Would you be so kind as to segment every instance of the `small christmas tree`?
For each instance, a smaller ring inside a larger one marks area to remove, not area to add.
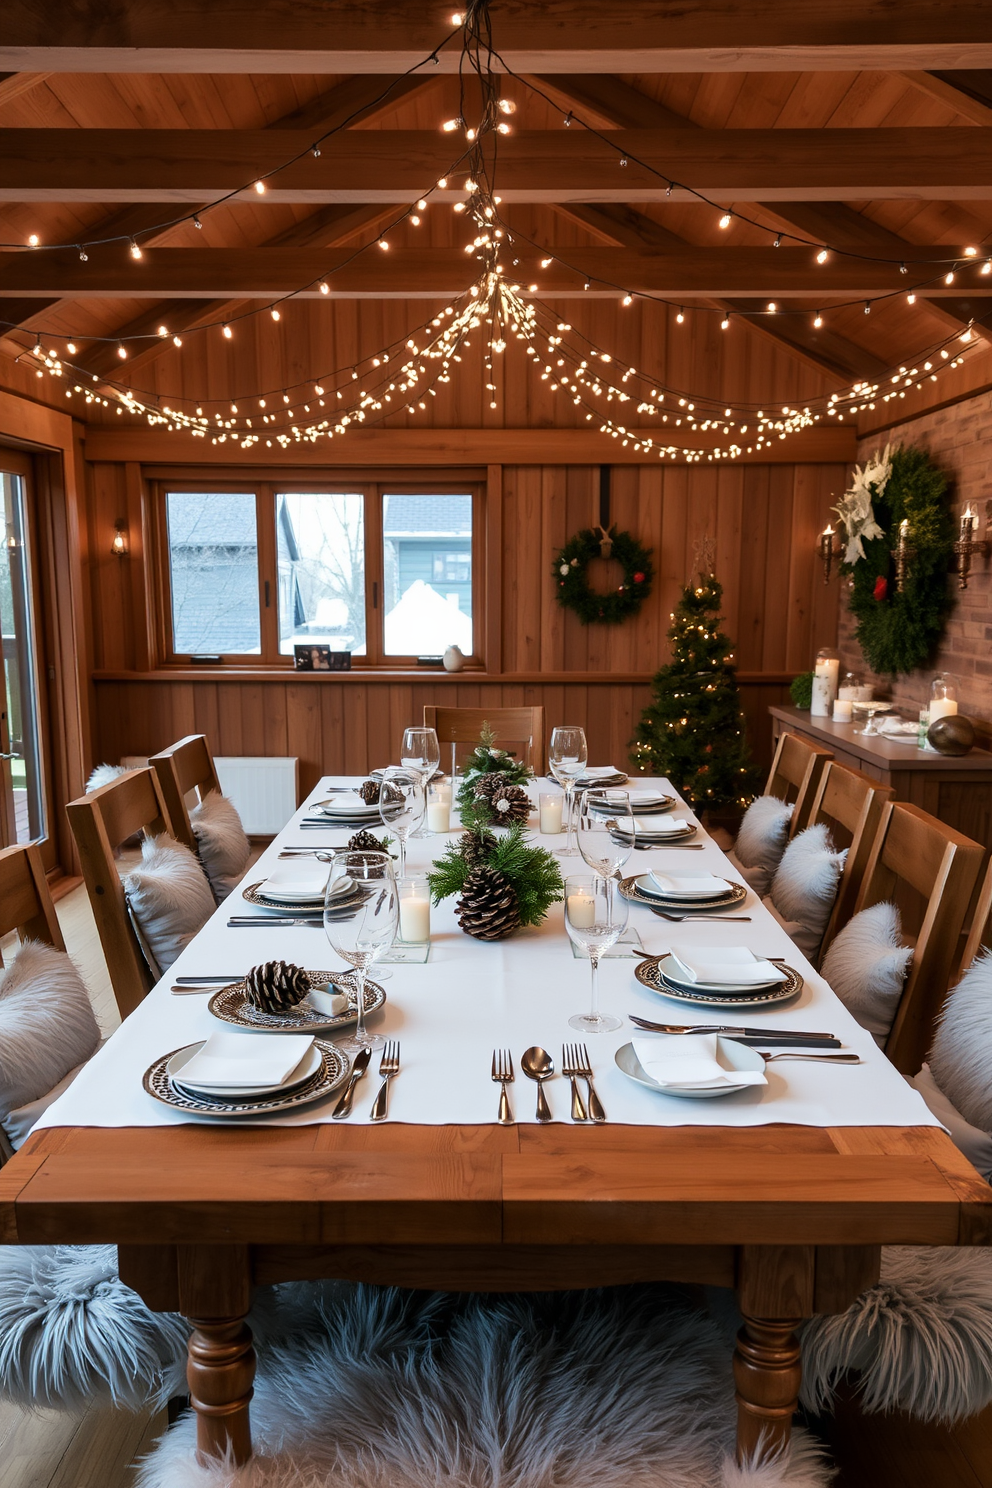
[[[715,578],[702,575],[684,589],[668,635],[672,648],[672,661],[660,669],[653,680],[654,700],[642,715],[632,747],[631,760],[637,771],[667,777],[691,805],[708,810],[748,805],[757,787],[757,771],[750,759],[736,678],[732,644],[719,628],[722,587]]]

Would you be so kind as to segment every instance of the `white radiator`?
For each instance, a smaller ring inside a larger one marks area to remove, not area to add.
[[[279,832],[298,807],[298,759],[283,757],[215,757],[214,761],[222,790],[232,801],[240,816],[246,833],[250,835],[269,836]]]

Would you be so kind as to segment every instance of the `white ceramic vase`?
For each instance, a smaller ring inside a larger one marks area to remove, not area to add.
[[[465,656],[457,645],[451,645],[445,651],[443,657],[443,665],[445,669],[450,672],[456,672],[461,670],[465,664]]]

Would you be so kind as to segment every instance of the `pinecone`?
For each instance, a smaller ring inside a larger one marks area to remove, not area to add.
[[[352,836],[347,843],[347,850],[358,852],[386,852],[387,848],[385,839],[380,840],[370,831],[363,829]]]
[[[371,805],[379,804],[380,794],[381,787],[380,782],[374,779],[367,779],[358,789],[358,793],[366,804]]]
[[[491,941],[499,940],[511,934],[520,924],[516,894],[509,879],[497,870],[483,865],[473,869],[465,880],[456,909],[456,916],[462,929],[476,938]]]
[[[479,830],[466,833],[461,846],[461,856],[470,867],[477,866],[485,863],[491,850],[496,846],[497,840],[491,832],[484,830]]]
[[[271,961],[251,968],[245,979],[245,987],[249,1001],[260,1010],[267,1013],[276,1013],[284,1011],[297,1005],[306,997],[312,987],[305,969],[282,961]]]
[[[475,785],[474,792],[477,799],[486,801],[492,812],[492,824],[507,826],[515,822],[526,823],[533,806],[525,790],[512,782],[504,772],[495,772],[482,776]]]

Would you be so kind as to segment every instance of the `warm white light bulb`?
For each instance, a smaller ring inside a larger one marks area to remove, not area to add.
[[[967,246],[964,251],[966,256],[971,257],[977,256],[978,252],[977,248],[973,246]]]
[[[127,358],[127,351],[123,344],[119,342],[117,349],[117,355],[122,360]]]
[[[777,304],[773,301],[769,301],[767,307],[767,313],[776,313],[777,309]]]
[[[720,217],[718,226],[722,229],[726,229],[730,226],[732,219],[732,213],[726,212]]]
[[[511,131],[511,126],[504,122],[500,122],[496,127],[498,132],[502,135],[508,135]]]
[[[173,335],[172,339],[175,347],[180,348],[183,344],[180,335]]]
[[[384,250],[388,250],[390,245],[389,245],[388,241],[381,237],[378,241],[378,245],[380,249]]]
[[[140,260],[143,256],[142,251],[138,243],[133,239],[131,239],[129,249],[131,257],[136,260]]]
[[[955,276],[953,271],[949,271],[944,277],[944,281],[945,285],[950,285],[954,280]]]
[[[266,189],[266,185],[264,181],[259,179],[254,182],[254,190],[260,195],[265,193]]]
[[[67,344],[67,350],[68,354],[73,355],[77,353],[77,347],[75,343],[70,340]]]
[[[729,328],[729,319],[725,317],[721,322],[721,329],[725,330]]]
[[[36,247],[40,245],[40,236],[36,233],[31,233],[27,241],[29,246]]]
[[[460,26],[464,24],[464,14],[457,12],[452,14],[450,23],[456,26]]]
[[[441,125],[443,132],[454,132],[458,127],[460,120],[456,118],[445,120],[442,126]]]
[[[628,306],[632,304],[634,298],[628,293],[623,297],[622,302],[623,306]]]
[[[233,333],[229,325],[224,324],[222,328],[222,334],[226,339],[230,339],[233,337]]]
[[[679,324],[683,324],[685,319],[683,311],[680,309],[676,316],[676,322]]]
[[[320,293],[326,296],[329,292],[329,287],[326,282],[322,281],[319,286]]]
[[[815,317],[813,323],[814,328],[821,328],[823,324],[823,320],[822,315],[818,312]]]
[[[827,261],[828,255],[828,251],[826,248],[822,248],[816,255],[816,262],[822,265]]]
[[[425,199],[421,199],[416,203],[417,211],[423,212],[427,210],[428,203]]]
[[[915,293],[909,293],[906,298],[907,298],[907,303],[911,305],[916,303],[917,297]]]
[[[279,321],[281,318],[281,313],[277,308],[272,308],[270,312],[273,321]]]

